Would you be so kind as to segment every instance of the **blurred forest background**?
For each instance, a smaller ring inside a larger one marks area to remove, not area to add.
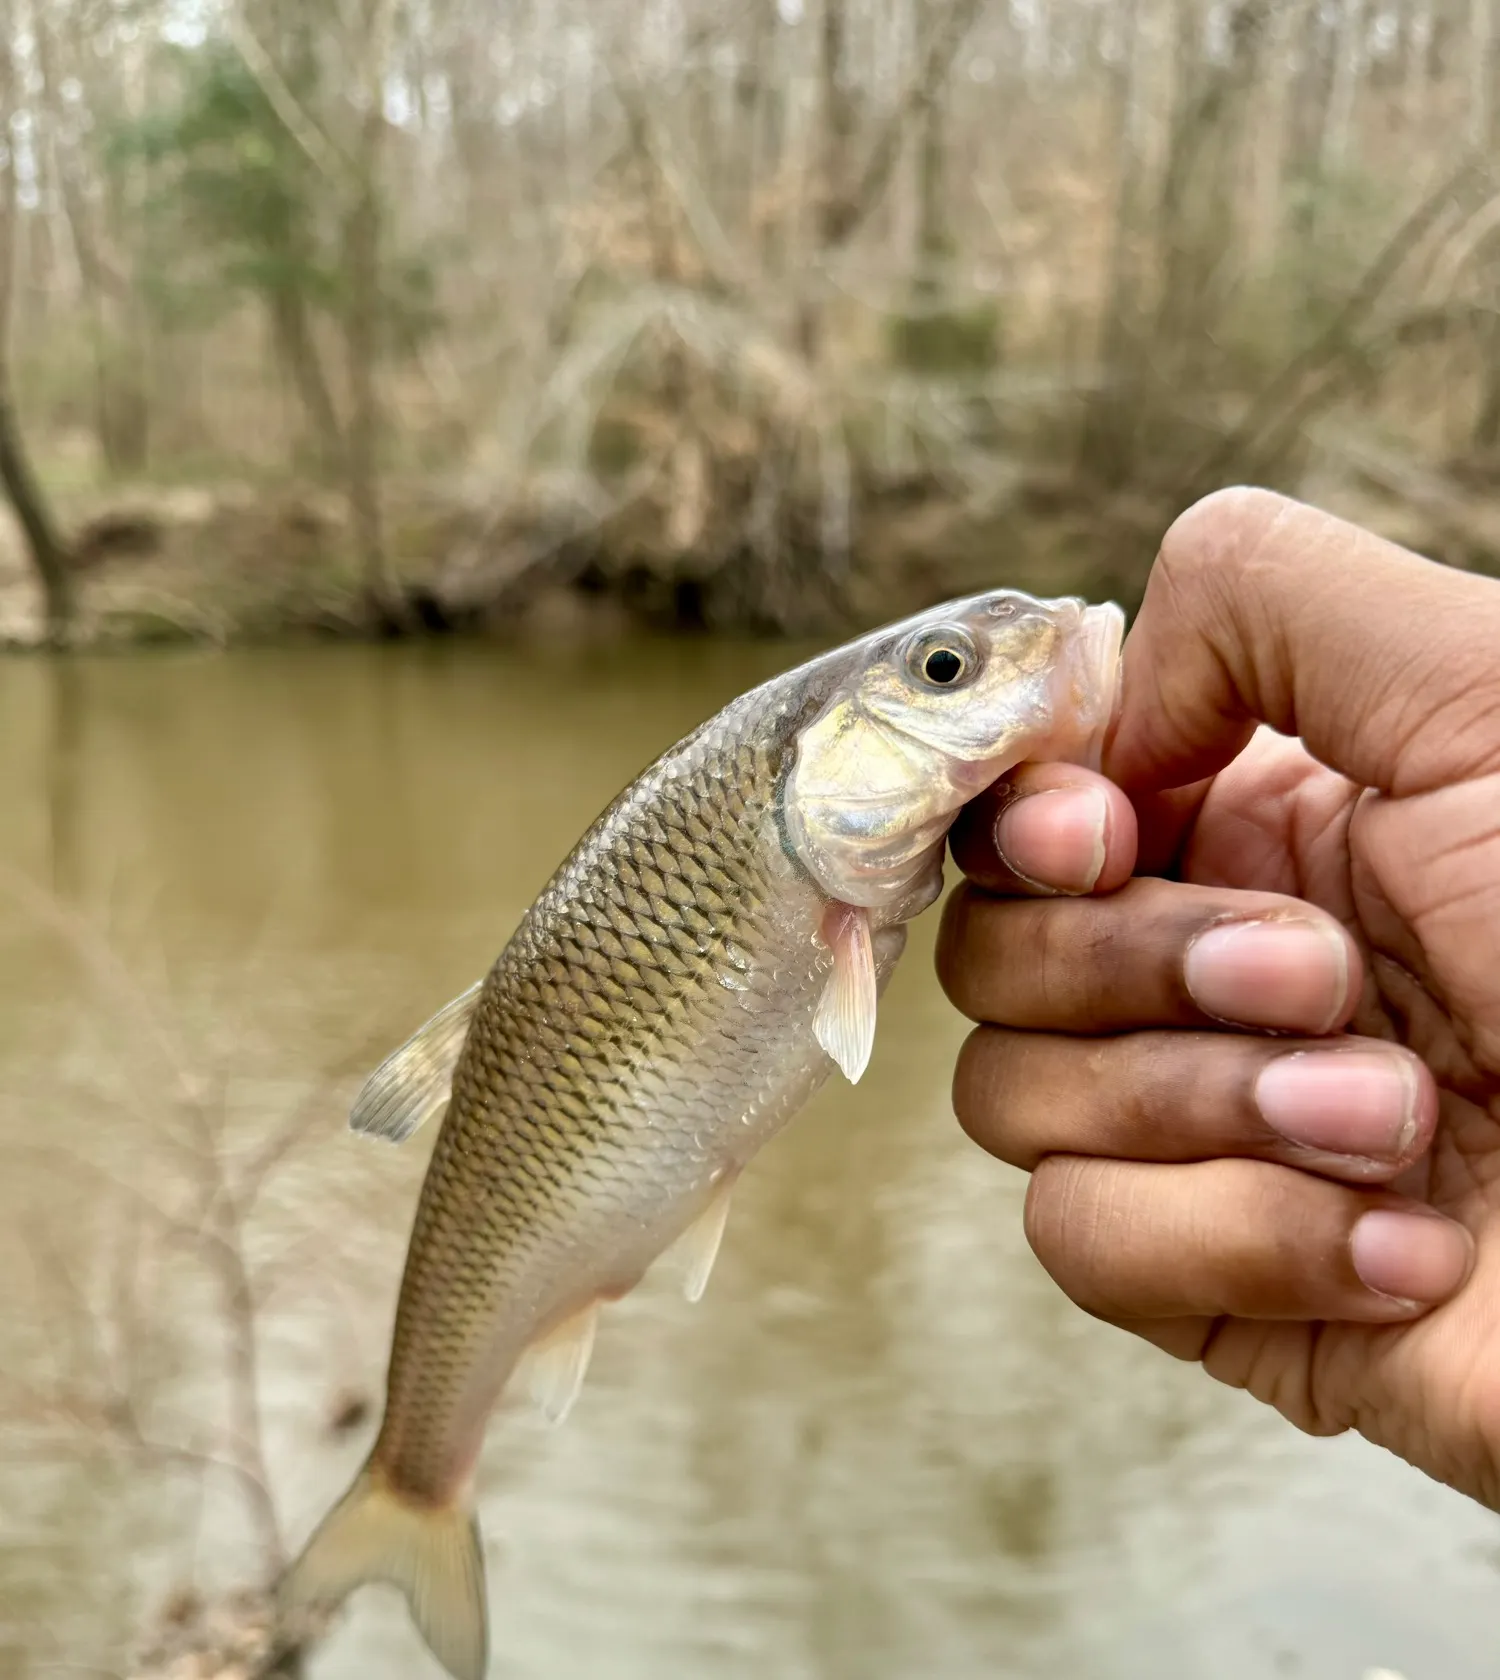
[[[1494,175],[1500,0],[511,0],[1,0],[0,471],[19,519],[0,556],[0,638],[204,637],[629,623],[803,633],[877,616],[983,581],[1135,597],[1160,531],[1192,496],[1239,479],[1298,489],[1456,563],[1500,569],[1500,185]]]

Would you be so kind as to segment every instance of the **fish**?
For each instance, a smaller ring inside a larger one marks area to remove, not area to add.
[[[454,1680],[482,1680],[489,1662],[487,1588],[472,1485],[490,1417],[502,1399],[528,1398],[554,1423],[567,1416],[586,1374],[601,1308],[627,1294],[668,1250],[679,1256],[688,1300],[704,1295],[740,1173],[836,1070],[857,1083],[871,1058],[879,1000],[905,946],[907,923],[941,896],[947,834],[961,807],[1024,758],[1097,764],[1117,697],[1124,616],[1118,607],[999,589],[957,600],[849,641],[741,695],[657,759],[606,808],[539,894],[489,971],[387,1057],[360,1089],[349,1118],[354,1131],[399,1143],[442,1113],[410,1236],[390,1350],[383,1421],[364,1467],[279,1584],[281,1617],[334,1610],[358,1585],[380,1580],[400,1588],[423,1640]]]

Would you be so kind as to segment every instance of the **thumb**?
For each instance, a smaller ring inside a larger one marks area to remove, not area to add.
[[[1121,706],[1105,753],[1104,770],[1117,783],[1139,791],[1176,787],[1213,774],[1238,754],[1259,721],[1302,740],[1313,756],[1360,784],[1398,796],[1423,792],[1500,766],[1500,582],[1438,565],[1330,515],[1265,490],[1235,489],[1213,493],[1180,516],[1165,536],[1124,652]]]

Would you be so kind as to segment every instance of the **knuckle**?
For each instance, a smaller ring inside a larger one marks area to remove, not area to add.
[[[1122,1049],[1117,1041],[1076,1039],[1044,1032],[985,1026],[972,1032],[958,1054],[953,1083],[953,1107],[960,1126],[975,1143],[1004,1162],[1030,1172],[1046,1157],[1063,1152],[1122,1154],[1138,1137],[1139,1123],[1119,1094]]]
[[[1233,646],[1237,630],[1263,585],[1251,581],[1285,554],[1285,544],[1267,540],[1282,522],[1292,518],[1324,524],[1327,517],[1278,493],[1257,488],[1236,487],[1215,491],[1182,513],[1164,535],[1151,582],[1178,618],[1196,627],[1216,645]]]
[[[996,1041],[1002,1036],[994,1028],[979,1026],[967,1037],[957,1057],[952,1085],[952,1102],[956,1118],[966,1134],[983,1147],[989,1148],[989,1138],[993,1131],[993,1102],[996,1084],[995,1059],[1004,1052]]]
[[[1131,964],[1133,955],[1122,935],[1124,931],[1116,905],[1091,901],[1078,901],[1072,906],[1076,911],[1071,932],[1070,949],[1065,953],[1073,987],[1088,992],[1090,1004],[1117,996],[1120,989],[1122,971]]]
[[[1045,1269],[1056,1278],[1052,1260],[1061,1245],[1059,1239],[1063,1231],[1062,1208],[1064,1202],[1068,1165],[1064,1157],[1047,1157],[1038,1163],[1029,1183],[1023,1209],[1023,1228],[1028,1244]]]
[[[1279,493],[1257,487],[1235,486],[1217,490],[1197,501],[1176,518],[1163,537],[1157,564],[1168,580],[1179,587],[1196,587],[1215,576],[1224,565],[1235,563],[1257,547],[1269,527],[1298,505]]]
[[[1037,1008],[1033,1013],[1050,1022],[1087,1023],[1102,1009],[1111,1014],[1121,991],[1122,944],[1120,922],[1113,902],[1086,899],[1032,902],[1027,908],[1022,943],[1026,948],[1025,961],[1016,960],[1016,971],[1033,991]]]
[[[937,935],[934,959],[939,985],[952,1004],[962,1012],[969,1013],[971,953],[971,935],[973,916],[973,897],[968,887],[961,883],[950,895],[943,909]]]
[[[1301,1324],[1239,1318],[1222,1321],[1202,1351],[1201,1360],[1206,1373],[1225,1385],[1243,1390],[1272,1407],[1305,1433],[1324,1435],[1340,1434],[1347,1425],[1331,1418],[1319,1404],[1319,1388],[1314,1375],[1317,1342],[1310,1343]]]
[[[1118,1260],[1120,1196],[1125,1189],[1115,1164],[1077,1156],[1054,1155],[1043,1158],[1034,1170],[1026,1199],[1024,1220],[1027,1239],[1040,1263],[1061,1289],[1078,1305],[1099,1316],[1129,1316],[1112,1285]]]
[[[1042,1017],[1055,1020],[1068,1016],[1073,1001],[1069,958],[1071,942],[1066,936],[1066,913],[1075,907],[1071,904],[1028,906],[1031,951],[1024,971],[1030,975]]]

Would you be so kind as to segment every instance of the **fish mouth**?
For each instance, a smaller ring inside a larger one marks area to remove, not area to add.
[[[1086,733],[1078,762],[1091,770],[1100,771],[1104,743],[1119,706],[1121,690],[1121,653],[1126,625],[1124,610],[1114,603],[1087,606],[1082,613],[1075,667],[1083,701]]]

